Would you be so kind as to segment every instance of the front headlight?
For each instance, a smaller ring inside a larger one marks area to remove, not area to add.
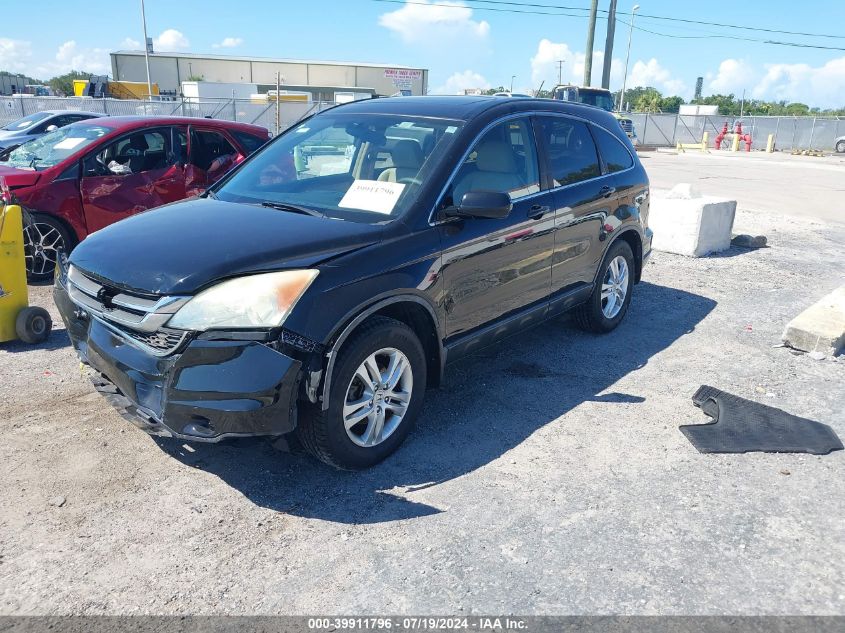
[[[302,295],[317,276],[318,270],[292,270],[254,275],[232,279],[216,285],[200,293],[188,301],[168,322],[168,326],[178,329],[201,331],[216,328],[270,328],[280,326]]]

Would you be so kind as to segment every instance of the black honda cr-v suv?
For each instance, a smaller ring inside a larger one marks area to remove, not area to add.
[[[322,460],[343,468],[363,468],[384,458],[401,444],[418,415],[426,388],[440,383],[444,365],[497,339],[574,308],[580,325],[595,332],[609,332],[623,319],[650,249],[648,177],[614,116],[597,108],[542,99],[478,97],[411,97],[362,101],[330,109],[299,123],[261,149],[201,197],[143,213],[90,235],[58,269],[54,295],[73,343],[100,391],[127,417],[149,433],[202,442],[249,435],[279,435],[296,431],[305,447]]]

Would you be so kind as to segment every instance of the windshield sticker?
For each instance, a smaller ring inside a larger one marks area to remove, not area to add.
[[[75,148],[86,140],[85,138],[71,137],[65,139],[54,145],[54,149],[61,149],[70,150]]]
[[[349,208],[365,210],[383,214],[390,214],[394,207],[405,186],[403,183],[385,182],[370,180],[356,180],[346,192],[338,206],[342,208]]]
[[[457,129],[457,126],[449,126],[445,129],[445,133],[450,134],[454,133]]]

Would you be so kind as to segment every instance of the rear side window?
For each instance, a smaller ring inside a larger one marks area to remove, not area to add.
[[[251,154],[258,149],[265,143],[267,139],[251,135],[247,133],[238,131],[233,131],[232,133],[240,145],[246,150],[247,154]]]
[[[548,162],[554,182],[554,186],[564,186],[601,176],[601,171],[594,141],[586,124],[580,121],[559,117],[541,117],[537,119],[548,153]]]
[[[633,166],[634,161],[629,151],[621,141],[605,130],[593,125],[593,131],[602,157],[607,167],[608,172],[611,173],[622,171]]]
[[[225,137],[216,132],[208,130],[195,130],[192,132],[191,155],[191,163],[204,170],[208,171],[217,160],[224,160],[228,158],[234,159],[238,152]]]

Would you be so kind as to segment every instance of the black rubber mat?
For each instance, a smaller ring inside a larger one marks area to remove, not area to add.
[[[835,450],[843,450],[843,445],[837,435],[828,425],[792,415],[781,410],[736,396],[708,386],[701,386],[692,398],[694,403],[714,421],[704,424],[679,426],[681,431],[699,452],[706,453],[787,452],[818,454],[827,454]]]

